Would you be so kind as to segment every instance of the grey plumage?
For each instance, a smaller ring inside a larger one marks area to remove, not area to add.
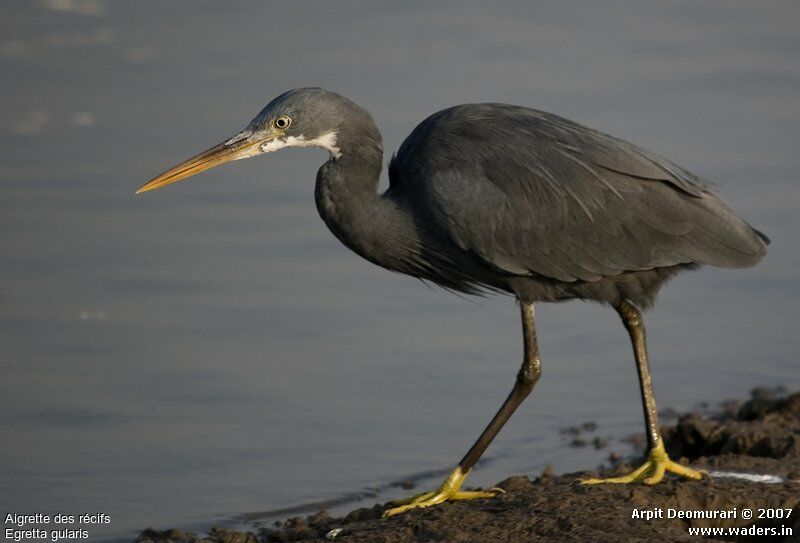
[[[382,138],[369,113],[343,96],[318,88],[291,89],[267,104],[243,132],[152,180],[143,191],[184,178],[219,162],[218,156],[243,158],[291,145],[322,145],[333,154],[318,171],[315,196],[320,215],[334,235],[359,255],[385,268],[433,282],[451,290],[473,294],[488,291],[506,291],[527,302],[581,298],[615,305],[625,299],[644,307],[651,305],[661,285],[678,271],[704,264],[726,267],[750,266],[762,259],[768,239],[743,221],[711,191],[708,183],[680,167],[634,145],[557,116],[528,108],[494,103],[460,105],[435,113],[419,124],[407,138],[389,165],[390,188],[382,195],[376,190],[383,161]],[[287,126],[276,126],[278,118],[290,119]]]
[[[462,292],[504,291],[515,295],[520,303],[523,334],[523,361],[510,395],[452,473],[436,491],[421,494],[386,512],[387,516],[452,499],[491,498],[501,491],[459,492],[465,477],[539,379],[541,368],[534,318],[534,302],[585,299],[613,305],[630,335],[637,365],[650,456],[642,467],[621,478],[584,480],[588,484],[633,482],[658,483],[667,471],[693,480],[703,475],[669,460],[661,439],[648,364],[642,315],[637,307],[650,306],[663,283],[679,271],[703,265],[738,267],[754,265],[764,256],[768,239],[743,221],[711,191],[709,184],[680,167],[634,145],[545,112],[502,104],[468,104],[446,109],[427,118],[406,139],[389,165],[390,188],[382,195],[377,190],[383,159],[382,138],[368,112],[341,96],[321,89],[293,89],[270,102],[243,132],[157,176],[138,191],[143,192],[175,182],[222,163],[290,146],[322,146],[332,155],[318,171],[314,197],[321,217],[339,240],[372,263]]]
[[[403,143],[389,166],[390,188],[381,197],[376,194],[382,154],[381,136],[367,112],[341,96],[318,89],[299,89],[278,97],[253,121],[256,125],[274,117],[276,111],[303,111],[306,125],[296,129],[308,138],[331,129],[337,133],[342,156],[323,165],[318,175],[316,195],[319,212],[335,235],[358,254],[379,265],[467,293],[494,290],[510,292],[527,301],[581,298],[616,304],[622,298],[649,307],[661,284],[679,270],[706,264],[727,267],[752,266],[764,255],[766,238],[736,216],[701,179],[674,164],[633,145],[549,113],[503,104],[467,104],[440,111],[423,121]]]
[[[408,202],[413,213],[422,215],[427,230],[444,244],[450,242],[490,268],[500,281],[491,283],[531,301],[578,297],[616,303],[622,296],[647,307],[651,303],[660,283],[680,269],[705,264],[727,267],[753,266],[764,254],[766,238],[736,216],[710,189],[706,182],[678,166],[633,145],[549,113],[503,104],[466,104],[436,113],[421,123],[404,142],[390,166],[391,187],[386,196]],[[448,287],[470,291],[456,280]],[[478,277],[468,283],[480,285],[485,281]]]

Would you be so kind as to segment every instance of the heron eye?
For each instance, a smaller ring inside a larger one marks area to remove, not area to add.
[[[292,122],[291,118],[290,118],[286,116],[282,116],[277,118],[274,122],[274,123],[277,128],[284,129],[290,126]]]

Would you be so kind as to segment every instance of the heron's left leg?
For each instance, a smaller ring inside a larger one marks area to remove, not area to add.
[[[485,491],[461,491],[460,489],[469,472],[504,425],[525,398],[529,395],[541,375],[541,363],[538,350],[534,320],[534,304],[520,301],[524,340],[524,359],[511,392],[501,407],[476,441],[442,485],[436,490],[419,494],[409,499],[393,502],[396,506],[385,511],[384,517],[395,515],[412,509],[427,507],[451,500],[463,500],[493,497],[504,492],[496,487]]]
[[[701,473],[670,460],[666,452],[659,429],[656,406],[653,392],[646,348],[645,333],[642,315],[638,309],[630,303],[623,300],[616,308],[624,324],[630,335],[636,360],[646,427],[648,448],[648,459],[643,465],[627,475],[620,477],[601,479],[585,479],[580,482],[587,484],[610,483],[627,483],[641,481],[649,485],[655,485],[663,479],[664,474],[668,471],[690,479],[702,479]]]

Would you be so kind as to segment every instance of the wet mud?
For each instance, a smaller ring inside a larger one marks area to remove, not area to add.
[[[386,504],[354,510],[344,517],[334,518],[323,511],[307,517],[298,517],[245,532],[215,528],[209,533],[200,535],[175,529],[167,531],[144,530],[136,540],[142,543],[257,543],[303,541],[314,542],[340,541],[344,543],[479,542],[525,542],[610,541],[614,542],[685,541],[759,541],[800,543],[800,392],[790,394],[783,391],[757,389],[746,402],[727,402],[717,409],[675,416],[676,423],[662,430],[670,457],[709,473],[702,481],[680,480],[671,475],[653,488],[642,484],[585,486],[576,481],[581,477],[622,475],[637,466],[641,457],[622,461],[616,456],[613,468],[554,476],[547,470],[533,480],[524,476],[512,477],[497,484],[507,492],[495,499],[448,503],[387,519],[380,519]],[[724,533],[691,534],[694,528],[723,528]],[[677,518],[713,514],[722,518]]]

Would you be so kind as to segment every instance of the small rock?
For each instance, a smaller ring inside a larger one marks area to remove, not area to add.
[[[314,528],[317,528],[329,524],[332,518],[328,511],[322,510],[312,516],[308,517],[307,522],[308,525]]]
[[[213,527],[210,534],[212,541],[220,543],[259,543],[258,539],[254,534],[249,532],[245,533],[218,527]]]
[[[417,485],[413,480],[407,479],[397,483],[397,487],[398,486],[403,489],[408,490],[414,489]]]
[[[527,490],[532,486],[532,484],[529,478],[525,476],[516,476],[505,479],[496,485],[499,488],[507,492],[519,492]]]
[[[572,426],[563,429],[559,432],[563,435],[567,435],[576,436],[580,434],[581,432],[580,428],[576,426]]]
[[[376,504],[371,508],[360,508],[352,511],[344,518],[344,524],[348,524],[356,522],[379,519],[381,518],[386,507],[385,505]]]

